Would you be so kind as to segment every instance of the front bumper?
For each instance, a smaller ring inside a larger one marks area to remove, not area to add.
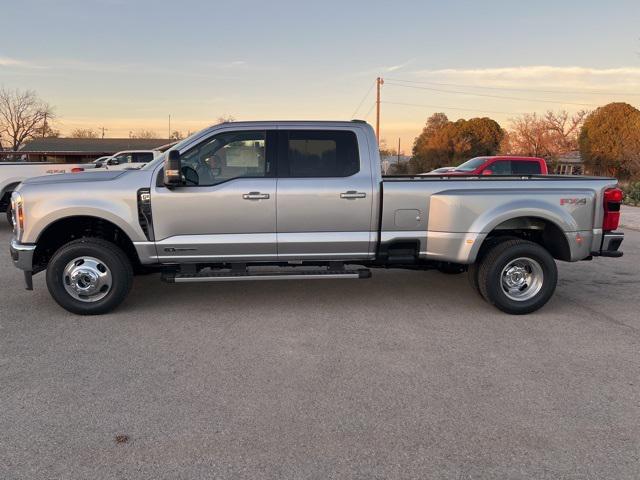
[[[18,268],[25,271],[33,271],[33,258],[36,245],[22,244],[15,239],[11,239],[10,252],[14,265]]]
[[[595,256],[614,257],[619,257],[623,256],[623,252],[619,250],[619,249],[624,238],[624,232],[606,232],[603,234],[601,247],[599,252],[594,252],[593,255]]]
[[[14,265],[18,268],[24,271],[26,289],[32,290],[33,286],[32,282],[33,268],[33,258],[36,247],[35,245],[26,244],[22,244],[15,239],[12,239],[10,245],[10,252]]]

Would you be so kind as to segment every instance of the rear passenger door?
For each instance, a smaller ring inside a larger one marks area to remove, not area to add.
[[[298,128],[278,130],[277,227],[278,258],[284,260],[361,259],[373,256],[372,212],[373,192],[373,177],[369,160],[366,137],[363,133],[346,129],[325,130]]]

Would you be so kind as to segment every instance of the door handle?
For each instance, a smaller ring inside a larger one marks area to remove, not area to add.
[[[254,200],[269,199],[270,195],[265,193],[255,192],[250,192],[246,194],[243,194],[243,199],[248,200]]]
[[[353,191],[354,190],[350,191],[344,192],[340,194],[340,198],[345,199],[352,199],[363,198],[367,197],[365,192],[361,192]]]

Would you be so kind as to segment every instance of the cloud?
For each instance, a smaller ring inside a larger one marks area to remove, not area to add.
[[[504,87],[548,87],[571,88],[604,88],[608,90],[615,88],[626,90],[640,87],[640,67],[593,68],[595,67],[537,65],[539,66],[522,66],[491,68],[419,70],[411,73],[417,79],[436,81],[460,82],[470,85]]]
[[[409,60],[401,64],[384,67],[383,66],[383,71],[388,72],[392,72],[403,69],[405,67],[410,64],[413,60]]]
[[[15,59],[10,57],[0,56],[0,67],[27,68],[43,68],[42,66],[34,64],[34,63],[22,60]]]
[[[77,71],[101,73],[138,73],[142,72],[146,74],[170,74],[182,76],[209,76],[214,72],[230,72],[234,70],[242,70],[248,68],[248,63],[243,60],[236,60],[225,62],[199,62],[179,68],[174,68],[164,65],[133,63],[119,63],[67,58],[49,59],[45,61],[36,63],[31,61],[19,60],[10,57],[0,56],[0,68],[4,67],[15,70],[28,69],[46,69],[52,74],[68,71]]]
[[[382,66],[378,66],[373,68],[368,68],[364,70],[352,73],[352,75],[358,76],[362,76],[379,75],[385,73],[390,73],[398,71],[403,69],[410,64],[416,60],[414,59],[410,59],[402,63],[391,65]]]

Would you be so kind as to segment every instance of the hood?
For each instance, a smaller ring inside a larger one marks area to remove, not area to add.
[[[22,183],[27,185],[38,184],[71,183],[75,183],[92,182],[113,180],[127,173],[124,169],[119,171],[82,172],[81,173],[59,174],[50,175],[35,177],[26,180]]]

